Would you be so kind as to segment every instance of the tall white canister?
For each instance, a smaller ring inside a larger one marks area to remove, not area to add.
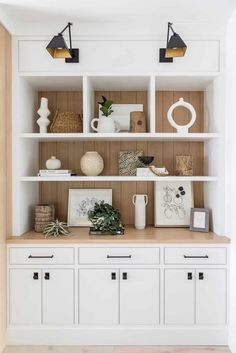
[[[146,206],[148,202],[148,196],[144,194],[137,194],[133,195],[133,203],[135,206],[135,228],[138,229],[145,229],[146,223]]]

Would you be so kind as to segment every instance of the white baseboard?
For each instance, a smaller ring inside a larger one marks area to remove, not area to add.
[[[12,327],[7,329],[7,345],[228,345],[228,327],[214,328],[206,327],[190,328],[135,328],[93,327],[95,328],[80,327],[70,328],[66,327],[56,328],[34,328],[30,327],[18,328]]]
[[[236,335],[229,327],[229,340],[228,338],[229,343],[228,344],[231,351],[231,353],[236,353]]]

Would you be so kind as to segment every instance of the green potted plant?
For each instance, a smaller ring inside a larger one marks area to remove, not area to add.
[[[92,129],[96,132],[103,133],[110,133],[119,132],[120,130],[120,125],[115,121],[114,120],[112,116],[111,116],[113,112],[112,107],[113,102],[112,100],[108,100],[105,96],[102,96],[102,101],[98,103],[100,107],[99,109],[102,113],[102,115],[99,119],[97,118],[96,118],[91,121],[91,125]],[[95,122],[97,122],[97,127],[95,126]]]
[[[68,236],[70,233],[70,231],[67,225],[67,223],[60,221],[57,219],[55,220],[50,222],[44,227],[43,232],[46,238],[49,236],[59,237],[60,236]]]
[[[120,216],[120,211],[109,204],[103,201],[99,202],[96,202],[94,207],[88,211],[88,219],[92,222],[92,226],[90,230],[90,234],[104,234],[111,235],[122,234],[124,233],[124,229],[121,223]]]

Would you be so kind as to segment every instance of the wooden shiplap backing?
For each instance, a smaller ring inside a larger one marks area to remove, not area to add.
[[[87,151],[95,150],[101,154],[104,160],[105,166],[103,173],[105,175],[118,175],[118,159],[119,151],[126,150],[143,150],[144,154],[155,156],[154,163],[159,166],[166,166],[170,173],[174,176],[175,168],[175,154],[193,154],[194,166],[194,175],[203,175],[203,143],[199,142],[165,142],[131,141],[77,141],[75,142],[46,142],[40,143],[40,168],[44,168],[46,160],[52,155],[56,155],[62,162],[62,168],[69,169],[73,169],[77,174],[81,174],[80,164],[80,160],[83,154]],[[113,192],[113,206],[120,208],[123,224],[134,224],[134,207],[132,204],[132,198],[133,194],[138,193],[148,194],[149,200],[147,208],[147,224],[153,225],[153,212],[154,208],[153,191],[154,186],[152,182],[42,182],[40,185],[40,202],[45,203],[55,203],[58,218],[66,220],[67,216],[68,188],[112,188]],[[157,102],[156,107],[156,123],[157,131],[162,132],[173,131],[166,118],[167,111],[170,105],[180,97],[183,97],[194,105],[197,112],[197,121],[193,131],[202,131],[203,123],[203,92],[156,92],[156,98]],[[80,113],[82,109],[82,94],[79,92],[40,92],[38,97],[45,96],[49,98],[49,109],[54,112],[56,106],[63,110],[72,110]],[[95,92],[95,102],[99,101],[102,94],[116,103],[143,103],[145,113],[147,109],[147,92],[140,91],[134,92]],[[204,205],[203,198],[203,187],[202,183],[194,183],[195,207],[201,207]],[[181,114],[182,120],[178,119],[179,124],[184,122],[188,117],[188,111],[179,109],[175,114]],[[96,104],[95,116],[98,116],[98,108]],[[80,99],[80,105],[77,103]]]

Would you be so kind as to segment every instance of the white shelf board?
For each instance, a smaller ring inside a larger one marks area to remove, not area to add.
[[[215,138],[219,137],[219,133],[191,133],[187,134],[167,133],[113,133],[109,134],[95,133],[70,133],[72,134],[64,133],[47,133],[43,134],[37,133],[23,133],[19,136],[24,139],[31,139],[37,141],[70,141],[79,140],[83,141],[96,140],[108,141],[119,140],[129,141],[129,140],[168,141],[206,141]]]
[[[212,176],[170,176],[160,177],[156,176],[150,177],[125,176],[83,176],[61,177],[48,177],[30,176],[20,177],[20,181],[27,182],[32,182],[39,181],[43,182],[60,181],[72,182],[77,181],[111,181],[109,182],[118,181],[120,182],[125,181],[132,181],[136,182],[149,181],[153,182],[154,181],[217,181],[219,178]]]

